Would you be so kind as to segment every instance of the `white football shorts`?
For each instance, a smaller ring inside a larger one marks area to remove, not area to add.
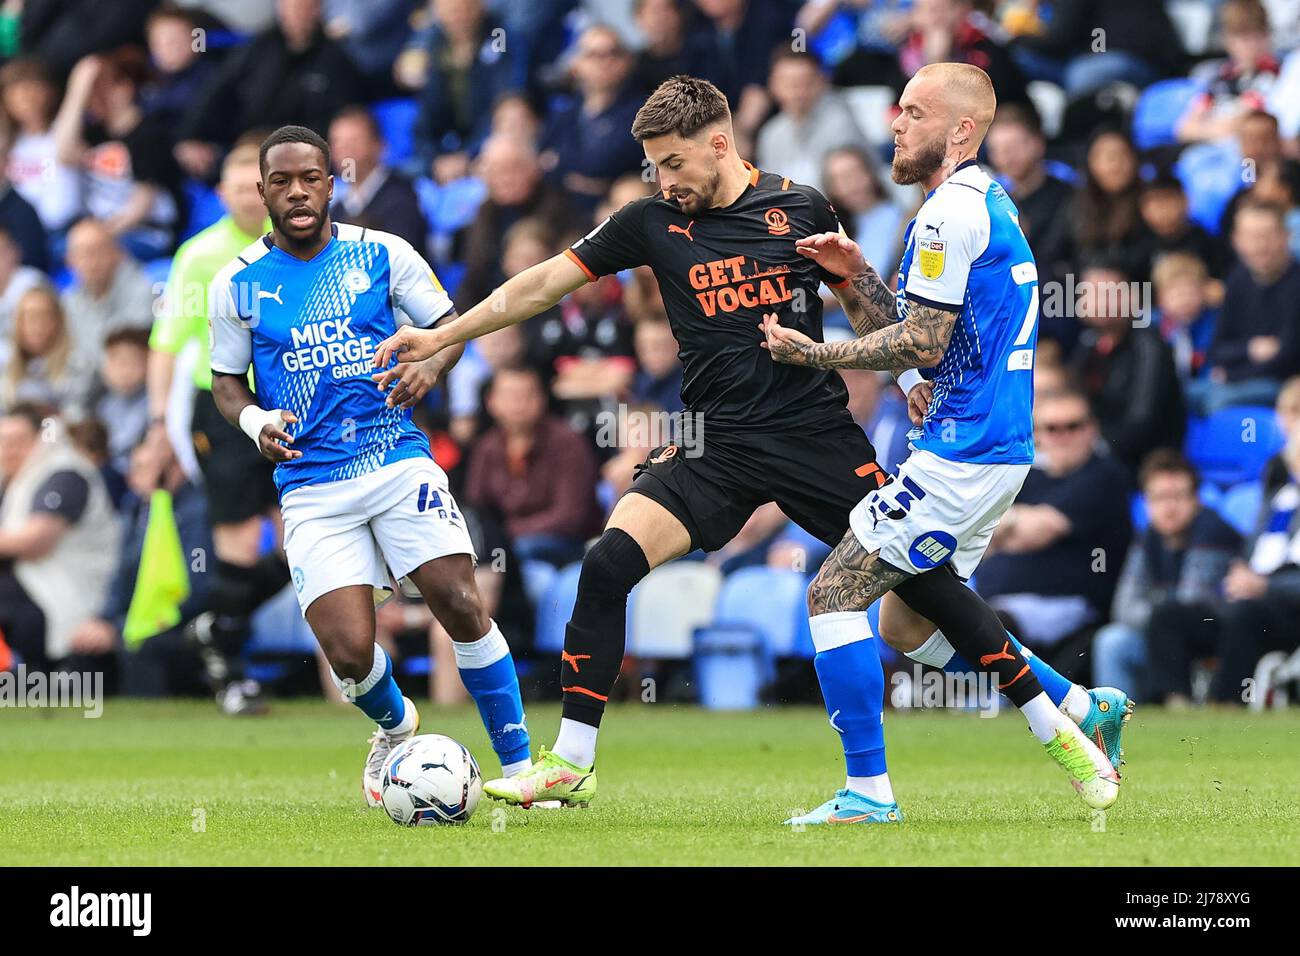
[[[447,474],[430,458],[403,459],[356,478],[299,487],[285,495],[281,503],[285,534],[285,550],[302,613],[321,595],[348,585],[366,585],[387,591],[392,589],[392,578],[400,578],[430,560],[453,554],[475,554],[462,513],[449,492]]]
[[[952,461],[923,450],[916,450],[900,465],[896,476],[862,500],[850,514],[850,528],[867,552],[879,551],[881,558],[896,569],[918,574],[950,562],[962,580],[971,577],[985,552],[995,528],[1019,492],[1031,466],[1027,464],[972,463]]]

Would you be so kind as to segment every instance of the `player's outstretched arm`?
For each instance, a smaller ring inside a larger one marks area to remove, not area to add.
[[[442,350],[507,326],[519,323],[553,306],[564,296],[586,283],[588,276],[566,255],[559,254],[522,272],[505,282],[488,297],[471,308],[454,321],[426,330],[404,327],[378,345],[374,357],[375,368],[385,368],[394,356],[408,362],[427,359]]]
[[[780,326],[776,313],[767,314],[761,327],[766,337],[763,346],[769,349],[776,362],[826,369],[851,368],[896,371],[901,369],[931,367],[938,365],[949,343],[958,313],[912,303],[908,318],[859,338],[845,342],[819,343],[795,330]]]
[[[220,412],[228,422],[244,431],[257,445],[263,456],[275,463],[301,458],[302,452],[289,447],[294,440],[284,429],[284,425],[298,422],[293,412],[278,409],[270,411],[260,408],[248,387],[246,376],[220,372],[214,369],[212,391],[214,400]]]

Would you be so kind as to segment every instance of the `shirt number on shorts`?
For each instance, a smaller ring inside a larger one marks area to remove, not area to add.
[[[436,510],[439,518],[459,521],[460,517],[456,512],[454,504],[448,495],[447,503],[444,503],[442,496],[438,489],[426,482],[421,484],[417,498],[417,510],[422,513]]]

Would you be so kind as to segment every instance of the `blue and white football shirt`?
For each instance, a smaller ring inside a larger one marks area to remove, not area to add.
[[[1033,461],[1032,407],[1034,354],[1039,316],[1039,296],[1035,260],[1018,222],[1018,211],[1006,191],[970,160],[930,194],[906,230],[897,301],[899,319],[906,317],[910,302],[959,313],[950,342],[938,367],[921,371],[933,384],[933,399],[919,433],[913,432],[913,445],[949,460],[978,463],[1028,463]]]
[[[252,363],[258,404],[263,408],[292,411],[300,421],[286,427],[302,457],[276,465],[275,480],[281,496],[296,487],[354,478],[401,459],[432,456],[426,437],[412,422],[410,411],[387,407],[372,378],[374,348],[401,324],[431,327],[454,307],[432,270],[410,244],[395,235],[345,224],[333,224],[333,237],[315,257],[305,262],[272,245],[269,235],[249,246],[217,275],[210,287],[211,363],[214,372],[243,375]]]

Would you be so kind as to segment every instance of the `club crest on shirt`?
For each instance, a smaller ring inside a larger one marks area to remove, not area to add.
[[[918,238],[917,243],[920,273],[927,279],[935,279],[942,275],[945,266],[946,240],[923,238]]]
[[[351,268],[344,273],[342,279],[344,288],[352,294],[359,295],[369,290],[371,283],[369,275],[363,270],[359,268]]]

